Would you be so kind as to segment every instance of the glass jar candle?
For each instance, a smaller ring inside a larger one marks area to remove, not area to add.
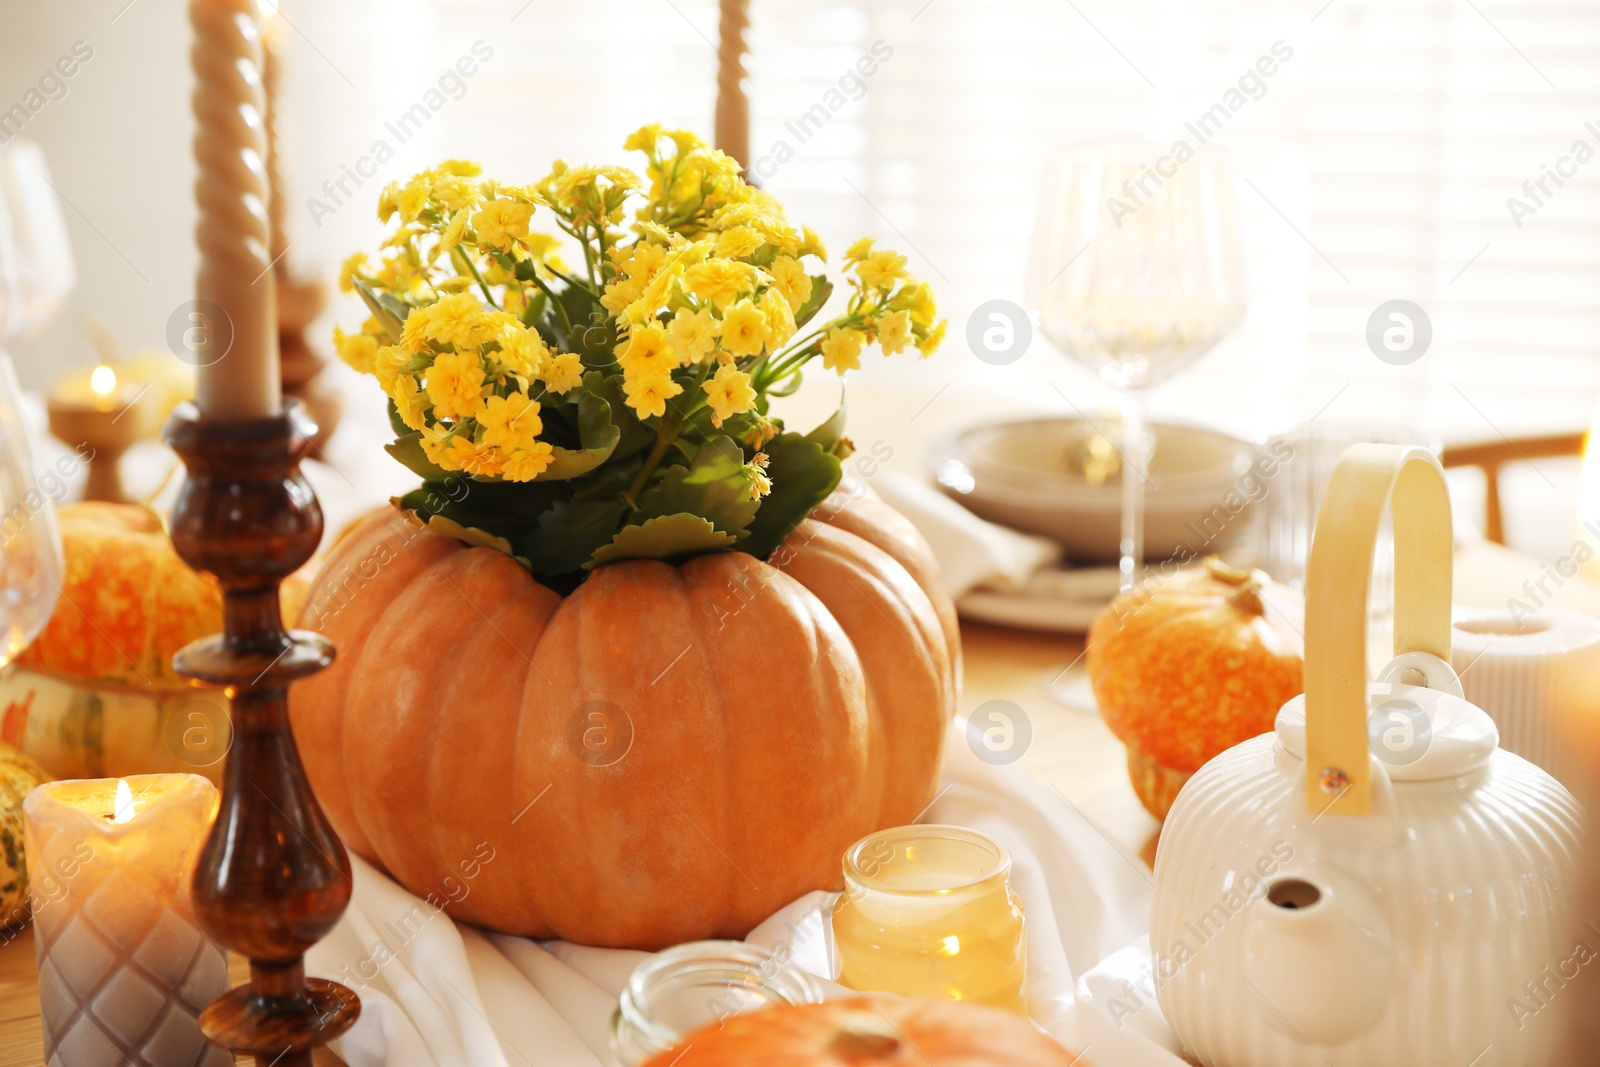
[[[840,982],[858,990],[971,1001],[1026,1014],[1025,975],[1025,915],[1009,884],[1011,861],[1006,848],[979,832],[955,826],[917,825],[889,829],[863,838],[847,851],[844,861],[845,890],[833,914],[835,948],[840,967]]]
[[[818,1003],[823,999],[820,985],[810,975],[784,962],[766,948],[735,941],[691,942],[663,952],[640,964],[629,978],[612,1021],[612,1042],[615,1067],[632,1067],[673,1046],[694,1030],[730,1015],[782,1004]]]

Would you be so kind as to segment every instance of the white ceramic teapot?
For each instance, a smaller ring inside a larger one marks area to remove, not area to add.
[[[1240,744],[1209,762],[1185,785],[1164,825],[1156,861],[1151,939],[1160,1008],[1189,1051],[1210,1067],[1532,1067],[1549,1062],[1557,1030],[1544,1008],[1558,997],[1575,948],[1564,918],[1580,836],[1580,811],[1572,796],[1547,773],[1499,747],[1497,731],[1487,714],[1465,700],[1449,663],[1452,550],[1449,499],[1442,469],[1427,449],[1358,444],[1341,459],[1319,510],[1306,587],[1306,694],[1283,706],[1274,732]],[[1396,549],[1395,658],[1369,684],[1366,661],[1367,594],[1380,521],[1391,498]]]

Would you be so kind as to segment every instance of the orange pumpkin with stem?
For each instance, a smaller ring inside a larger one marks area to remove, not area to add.
[[[1303,690],[1303,639],[1299,631],[1300,600],[1290,589],[1272,584],[1263,571],[1244,572],[1211,558],[1159,585],[1148,582],[1135,592],[1118,596],[1096,620],[1088,635],[1087,668],[1103,719],[1126,747],[1130,778],[1145,808],[1162,820],[1180,789],[1194,771],[1222,751],[1272,728],[1281,705]]]
[[[680,565],[637,559],[600,567],[565,598],[537,582],[507,554],[425,531],[395,510],[373,513],[332,547],[301,621],[333,638],[337,663],[291,690],[291,718],[307,772],[326,812],[348,846],[460,919],[511,933],[649,950],[700,938],[738,937],[809,889],[839,888],[843,849],[872,830],[912,820],[935,796],[944,728],[954,712],[959,655],[954,613],[927,545],[908,522],[874,497],[834,495],[764,562],[739,551],[702,555]]]
[[[82,502],[62,506],[58,513],[64,548],[64,571],[58,606],[39,638],[19,655],[17,661],[24,668],[52,675],[144,689],[188,690],[191,683],[171,669],[172,654],[189,642],[219,630],[222,616],[221,592],[214,582],[192,571],[174,552],[161,518],[144,506],[99,502]]]
[[[1021,1017],[971,1003],[915,1000],[879,996],[801,1005],[783,1005],[722,1019],[686,1036],[679,1045],[648,1060],[645,1067],[928,1067],[1091,1067],[1086,1059],[1076,1057]]]

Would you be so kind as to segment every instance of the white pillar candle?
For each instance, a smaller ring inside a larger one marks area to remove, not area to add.
[[[198,169],[195,189],[199,212],[196,235],[200,256],[197,284],[197,403],[203,418],[219,420],[267,417],[277,413],[281,399],[277,336],[267,164],[266,107],[262,77],[263,56],[256,0],[190,0],[190,17],[195,32],[190,57],[196,79],[191,103],[197,120],[194,148]]]
[[[35,910],[34,921],[45,1057],[50,1067],[231,1067],[232,1058],[224,1048],[206,1042],[197,1023],[200,1011],[229,988],[225,951],[197,929],[190,904],[190,884],[196,858],[218,809],[218,793],[211,783],[195,774],[131,776],[119,803],[117,779],[50,782],[31,791],[24,803],[27,866],[31,884],[52,887],[46,902]]]

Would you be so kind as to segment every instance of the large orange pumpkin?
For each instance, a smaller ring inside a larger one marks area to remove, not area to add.
[[[954,711],[959,653],[954,612],[926,543],[906,520],[873,496],[824,504],[765,562],[738,552],[698,556],[679,566],[639,559],[600,567],[565,598],[546,588],[503,552],[427,532],[393,509],[370,515],[331,548],[301,622],[330,636],[339,650],[335,666],[294,687],[290,706],[294,731],[315,792],[346,845],[461,919],[506,932],[598,945],[657,948],[694,939],[740,937],[778,908],[810,890],[839,887],[844,848],[873,829],[911,821],[935,796],[944,728]]]
[[[1232,746],[1271,729],[1281,705],[1303,690],[1303,640],[1299,632],[1301,607],[1297,593],[1271,583],[1263,572],[1244,572],[1212,558],[1180,571],[1164,583],[1149,583],[1132,593],[1118,596],[1096,620],[1088,634],[1087,669],[1100,711],[1113,733],[1125,743],[1130,779],[1145,808],[1162,820],[1182,786],[1204,763]]]
[[[1020,1016],[969,1003],[916,1000],[879,996],[801,1005],[783,1005],[722,1019],[686,1036],[679,1045],[650,1059],[644,1067],[942,1067],[1088,1067],[1088,1060],[1073,1055]]]

